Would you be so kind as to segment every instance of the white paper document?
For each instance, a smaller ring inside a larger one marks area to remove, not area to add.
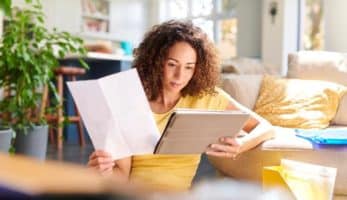
[[[156,144],[159,139],[160,135],[158,130],[136,69],[132,69],[127,71],[122,72],[111,75],[95,80],[88,80],[69,82],[67,84],[72,94],[74,100],[81,115],[83,121],[87,129],[95,149],[100,149],[110,153],[113,159],[117,159],[134,155],[147,154],[152,154]]]

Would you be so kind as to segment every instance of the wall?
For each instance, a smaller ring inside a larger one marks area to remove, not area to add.
[[[262,45],[262,58],[263,62],[272,65],[277,68],[278,73],[282,67],[283,51],[282,53],[283,45],[282,41],[283,35],[283,10],[284,4],[283,6],[283,1],[276,1],[278,6],[277,10],[278,10],[274,20],[269,13],[270,4],[275,1],[269,0],[263,0],[263,11],[262,22],[263,26]]]
[[[51,28],[55,27],[63,31],[67,31],[74,34],[79,34],[84,37],[93,37],[101,39],[108,39],[120,41],[121,40],[125,40],[130,41],[136,44],[142,39],[143,33],[147,30],[148,24],[148,20],[146,16],[150,16],[149,5],[150,5],[147,1],[137,0],[110,0],[110,33],[106,34],[92,35],[81,33],[81,18],[82,12],[80,0],[42,0],[43,9],[47,17],[46,22],[47,27]],[[19,6],[21,7],[25,5],[24,0],[13,0],[13,5]]]
[[[262,58],[263,62],[273,67],[278,73],[282,75],[286,75],[287,71],[287,57],[290,52],[294,52],[298,50],[298,25],[299,9],[298,0],[263,0],[263,5],[262,28],[263,28],[262,35]],[[272,2],[277,2],[277,13],[273,22],[271,15],[269,14],[270,6]]]
[[[141,41],[143,35],[147,28],[148,20],[146,16],[148,16],[148,5],[149,5],[147,1],[137,0],[112,0],[111,7],[111,23],[112,21],[110,32],[116,36],[120,40],[125,40],[133,42],[135,45]]]
[[[43,11],[44,11],[46,17],[45,22],[48,29],[55,27],[62,31],[67,31],[73,33],[78,33],[80,30],[80,22],[81,10],[80,1],[74,0],[75,1],[67,0],[42,0]],[[13,6],[24,7],[26,6],[24,0],[13,0],[12,3]]]
[[[243,57],[261,57],[262,26],[261,20],[262,18],[262,0],[239,0],[236,9],[236,15],[238,19],[237,40],[237,52],[238,56]]]
[[[324,30],[325,34],[325,50],[332,51],[347,52],[347,10],[346,12],[347,4],[347,0],[324,0],[324,9],[323,14],[325,18]]]
[[[43,7],[47,16],[46,25],[47,23],[48,28],[52,28],[55,27],[62,31],[67,31],[71,33],[79,33],[81,29],[81,12],[82,14],[80,2],[79,0],[43,0],[42,3],[43,3]]]

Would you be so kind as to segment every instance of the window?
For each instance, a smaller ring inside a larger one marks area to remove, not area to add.
[[[306,0],[304,1],[303,18],[304,22],[303,23],[303,46],[304,50],[322,50],[324,47],[324,42],[323,21],[323,0]]]
[[[236,38],[237,30],[237,21],[234,9],[237,4],[240,0],[166,0],[164,8],[163,13],[165,13],[164,20],[175,19],[185,19],[192,20],[193,23],[203,29],[207,33],[211,40],[212,40],[216,43],[220,50],[222,59],[228,59],[237,55],[236,51],[237,37]]]

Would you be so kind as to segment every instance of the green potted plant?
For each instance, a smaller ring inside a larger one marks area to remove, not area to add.
[[[1,1],[0,2],[0,10],[6,14],[7,15],[9,15],[11,10],[11,6],[12,0],[3,0]],[[26,0],[26,2],[28,2],[31,0]]]
[[[38,0],[32,1],[26,0],[28,8],[20,9],[12,8],[10,13],[7,17],[0,45],[0,87],[4,89],[4,97],[0,102],[0,109],[2,113],[2,123],[16,131],[16,138],[14,143],[16,152],[22,153],[36,157],[44,160],[46,152],[48,129],[45,113],[46,108],[40,105],[46,93],[44,88],[48,87],[50,91],[53,91],[53,97],[57,98],[55,86],[52,81],[54,76],[54,71],[59,65],[59,59],[64,58],[67,53],[76,53],[83,56],[86,52],[81,39],[66,32],[60,32],[55,29],[51,32],[45,28],[44,19],[41,2]],[[81,60],[82,65],[86,67],[86,64]],[[51,106],[55,105],[48,105],[48,111]]]
[[[1,120],[0,122],[0,152],[3,153],[8,153],[10,149],[11,145],[11,140],[14,134],[14,132],[10,127],[3,125]],[[2,0],[4,1],[0,1],[0,23],[2,23],[3,18],[4,14],[6,14],[6,15],[10,13],[11,5],[11,0]],[[0,26],[0,32],[1,30],[0,36],[1,38],[2,28],[2,24]]]

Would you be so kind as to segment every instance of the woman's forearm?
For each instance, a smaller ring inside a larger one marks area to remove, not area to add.
[[[121,179],[128,180],[129,178],[129,174],[125,172],[123,171],[125,170],[123,170],[118,167],[114,167],[113,172],[114,175],[121,178]]]
[[[113,170],[113,174],[118,177],[125,180],[129,180],[131,168],[132,160],[131,162],[131,157],[127,157],[129,158],[122,158],[124,159],[114,161],[115,163]]]
[[[274,130],[271,124],[266,120],[260,116],[256,113],[242,105],[233,99],[231,99],[231,103],[227,106],[226,110],[233,110],[238,109],[250,114],[250,118],[246,123],[244,129],[243,127],[243,131],[247,132],[249,134],[246,134],[242,137],[236,139],[240,145],[240,153],[248,150],[258,145],[262,142],[268,139],[270,139],[274,137]]]
[[[219,143],[214,144],[210,145],[206,152],[209,155],[213,156],[235,158],[239,154],[255,147],[261,143],[266,140],[274,137],[274,130],[272,126],[268,121],[261,117],[259,115],[238,103],[234,100],[232,98],[230,103],[225,110],[242,110],[245,112],[250,114],[250,117],[239,134],[240,137],[233,138],[229,137],[225,137],[219,138]],[[247,133],[242,135],[242,132]]]
[[[245,136],[238,138],[237,139],[241,145],[240,152],[244,152],[248,150],[253,148],[261,143],[266,140],[270,139],[274,137],[274,130],[271,124],[264,120],[262,120],[258,125],[247,134]]]

